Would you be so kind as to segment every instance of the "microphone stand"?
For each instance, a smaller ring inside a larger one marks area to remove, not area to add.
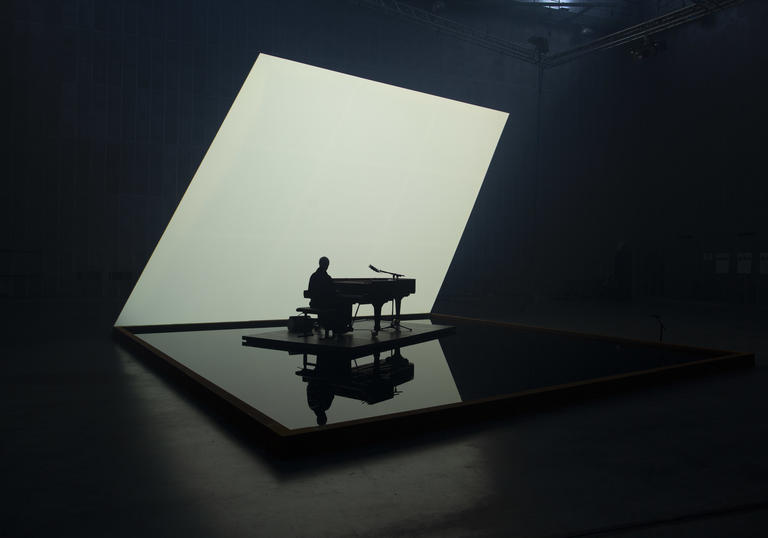
[[[392,301],[391,314],[391,320],[390,324],[384,327],[383,329],[392,328],[398,331],[401,327],[411,332],[413,329],[404,325],[400,324],[399,314],[396,318],[394,310],[395,303],[395,299],[393,297]],[[401,277],[406,275],[378,269],[372,265],[369,265],[369,268],[378,273],[385,273],[391,275],[394,281],[396,281]]]

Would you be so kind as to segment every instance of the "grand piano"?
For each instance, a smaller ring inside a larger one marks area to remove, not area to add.
[[[403,298],[415,292],[415,279],[409,278],[333,278],[334,288],[339,297],[352,304],[372,304],[374,311],[374,326],[373,333],[377,334],[381,329],[381,311],[384,304],[391,300],[395,301],[395,314],[391,325],[398,327],[400,318],[401,302]],[[306,298],[311,298],[307,289],[304,293]]]

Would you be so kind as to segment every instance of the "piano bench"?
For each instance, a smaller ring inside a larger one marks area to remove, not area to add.
[[[342,332],[347,332],[351,330],[351,326],[347,327],[343,330],[338,326],[339,310],[334,308],[327,309],[310,307],[299,307],[295,310],[304,315],[300,317],[296,316],[297,320],[301,319],[304,323],[291,323],[292,326],[302,327],[303,331],[294,331],[301,332],[303,336],[308,336],[312,334],[315,321],[317,321],[318,326],[325,330],[326,338],[329,330],[333,330],[336,335]],[[314,314],[318,316],[316,319],[309,317],[309,314]]]
[[[315,318],[309,317],[309,314],[314,314],[320,316],[321,310],[309,307],[300,307],[295,310],[303,315],[301,316],[290,316],[288,322],[288,329],[290,333],[300,333],[304,336],[308,336],[312,334],[315,321]]]
[[[323,311],[323,310],[315,308],[309,307],[299,307],[295,310],[307,316],[310,314],[320,315]]]

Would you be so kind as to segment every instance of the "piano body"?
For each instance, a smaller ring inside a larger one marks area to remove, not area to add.
[[[395,316],[392,322],[395,327],[399,326],[399,322],[402,298],[415,292],[415,279],[409,278],[334,278],[333,282],[335,291],[339,297],[350,303],[371,304],[374,310],[374,335],[382,329],[380,324],[382,305],[391,300],[395,301]],[[305,297],[311,298],[306,290],[305,290]]]
[[[402,298],[415,292],[415,279],[405,278],[394,279],[390,278],[339,278],[333,280],[335,290],[340,297],[353,303],[364,304],[372,304],[374,311],[374,334],[381,329],[380,324],[382,305],[391,300],[395,301],[395,314],[392,324],[397,327],[399,322]]]

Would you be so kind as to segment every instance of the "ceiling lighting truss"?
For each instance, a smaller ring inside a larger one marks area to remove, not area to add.
[[[586,54],[623,45],[678,26],[697,20],[714,12],[735,6],[744,0],[706,0],[708,1],[693,4],[625,29],[563,52],[550,55],[541,59],[544,67],[549,68],[569,62]]]
[[[429,11],[414,7],[406,3],[395,0],[356,0],[360,4],[384,10],[410,20],[424,24],[454,37],[519,60],[533,64],[540,64],[541,57],[537,50],[529,45],[517,43],[500,38],[437,15]]]
[[[413,21],[429,26],[449,35],[510,57],[545,68],[549,68],[564,64],[590,53],[621,46],[649,36],[699,19],[718,11],[740,4],[744,0],[693,0],[691,4],[636,25],[562,52],[554,54],[543,54],[534,47],[500,38],[397,0],[356,0],[357,3],[380,9]],[[589,8],[606,5],[611,2],[583,2],[559,4],[563,6]],[[519,2],[512,2],[516,6],[536,6],[540,7],[557,6],[558,2],[549,1],[539,2]]]

